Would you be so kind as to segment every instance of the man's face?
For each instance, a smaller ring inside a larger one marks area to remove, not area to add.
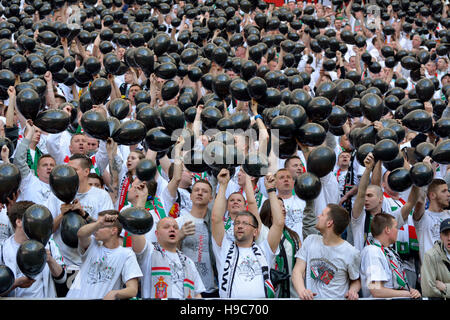
[[[441,71],[447,70],[448,65],[446,61],[445,60],[441,58],[442,59],[438,59],[437,66],[437,68]]]
[[[93,138],[87,138],[87,147],[88,151],[96,151],[98,149],[99,145],[99,143],[97,139]]]
[[[82,168],[80,159],[76,159],[74,160],[70,160],[68,163],[68,165],[74,169],[75,169],[80,180],[82,180],[86,181],[88,174],[89,176],[90,169],[86,168],[87,169]]]
[[[417,49],[418,48],[419,48],[421,43],[421,39],[420,36],[416,35],[414,36],[413,37],[412,44],[413,48]]]
[[[234,214],[239,212],[245,210],[245,200],[243,196],[243,195],[236,193],[229,196],[227,203],[227,211],[230,213]]]
[[[366,191],[365,198],[365,207],[366,211],[370,211],[374,209],[381,204],[382,200],[376,189],[369,186]]]
[[[296,178],[297,177],[301,174],[303,173],[303,169],[301,160],[296,158],[294,158],[289,161],[286,167],[286,169],[290,172],[291,176]]]
[[[95,178],[88,178],[88,185],[92,187],[95,187],[100,189],[102,188],[99,179]]]
[[[99,230],[95,231],[94,236],[97,242],[98,241],[106,241],[110,239],[117,233],[117,228],[115,227],[108,226],[98,229]]]
[[[349,153],[345,152],[339,155],[338,164],[340,166],[349,166],[350,164],[350,159],[351,157]]]
[[[317,221],[315,226],[317,230],[322,231],[326,230],[327,226],[330,219],[329,216],[329,210],[331,210],[327,207],[325,207],[322,212],[317,218]]]
[[[156,232],[156,235],[159,243],[163,245],[166,244],[172,244],[170,245],[176,244],[178,240],[179,230],[178,224],[174,219],[170,217],[166,217],[161,220],[158,224]]]
[[[340,146],[346,150],[352,150],[352,147],[349,139],[347,135],[342,135],[344,136],[341,136],[340,142]]]
[[[48,181],[51,172],[56,165],[54,158],[46,157],[44,158],[43,158],[39,161],[39,165],[37,167],[37,173],[39,178],[44,181]]]
[[[334,24],[336,29],[339,30],[342,28],[342,20],[338,19],[335,20],[335,24]]]
[[[431,192],[431,199],[429,200],[436,202],[440,207],[445,208],[449,206],[449,199],[450,195],[449,190],[447,184],[443,184],[436,187],[435,192]]]
[[[87,147],[87,138],[83,135],[75,135],[72,139],[71,143],[69,146],[70,152],[73,154],[86,154],[88,150]]]
[[[32,142],[38,144],[40,140],[40,138],[42,131],[38,128],[37,127],[34,133],[32,138]]]
[[[211,189],[209,185],[205,183],[196,183],[192,189],[191,196],[190,198],[193,203],[193,204],[202,205],[206,205],[210,202],[212,197],[211,193]]]
[[[234,234],[235,238],[238,243],[241,242],[241,243],[249,241],[255,238],[257,234],[257,229],[254,225],[253,219],[249,216],[238,216],[234,221]]]
[[[395,220],[394,218],[392,227],[390,228],[390,232],[389,237],[390,243],[395,243],[397,239],[398,233],[398,223],[396,219]]]
[[[445,85],[450,83],[450,76],[445,76],[441,78],[442,86],[446,86]]]
[[[134,104],[134,98],[136,94],[140,91],[142,90],[137,86],[134,86],[130,88],[128,97]]]
[[[449,251],[450,253],[450,230],[446,230],[440,233],[440,235],[441,242],[442,242],[448,253]]]
[[[294,181],[291,174],[288,170],[282,170],[276,174],[276,188],[281,191],[286,191],[290,190],[292,191],[294,187]]]
[[[429,74],[434,74],[436,70],[436,66],[434,62],[430,61],[428,62],[427,62],[425,66]]]

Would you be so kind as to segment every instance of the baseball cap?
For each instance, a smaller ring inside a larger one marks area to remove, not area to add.
[[[440,225],[440,233],[444,232],[445,231],[450,229],[450,218],[446,218],[448,219],[443,220]]]

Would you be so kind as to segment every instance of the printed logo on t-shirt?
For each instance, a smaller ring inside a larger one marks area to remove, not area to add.
[[[311,259],[310,264],[310,274],[312,279],[318,284],[323,284],[328,285],[334,277],[337,271],[337,267],[326,259],[320,258],[318,259]]]
[[[92,259],[89,267],[88,276],[88,283],[91,284],[103,283],[112,280],[115,272],[115,268],[108,265],[107,257],[105,256],[97,260]]]
[[[237,266],[237,271],[241,279],[245,281],[251,281],[257,276],[262,275],[262,272],[257,259],[255,257],[249,256],[245,256],[247,257],[243,257],[241,263]]]

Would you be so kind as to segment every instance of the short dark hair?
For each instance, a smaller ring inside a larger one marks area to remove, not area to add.
[[[55,159],[49,154],[44,154],[40,156],[38,160],[37,166],[39,166],[41,161],[42,160],[46,158],[50,158],[54,160],[56,164],[56,162]]]
[[[438,187],[442,185],[447,185],[446,181],[442,179],[438,178],[436,178],[432,180],[432,181],[428,186],[427,191],[427,195],[428,197],[431,192],[435,192]]]
[[[287,168],[289,162],[294,159],[297,159],[301,161],[300,157],[296,155],[295,155],[288,157],[285,162],[284,164],[284,168]]]
[[[339,205],[330,203],[326,206],[329,208],[328,216],[333,220],[333,230],[335,234],[339,235],[343,233],[347,227],[350,221],[350,216],[347,210],[341,206]]]
[[[80,163],[82,168],[85,169],[90,169],[92,166],[92,161],[87,155],[81,154],[74,154],[68,159],[71,160],[81,160]]]
[[[7,213],[9,219],[12,226],[13,226],[14,230],[16,229],[16,221],[17,219],[22,220],[23,217],[26,210],[30,207],[35,204],[34,202],[30,201],[18,201],[11,206]]]
[[[193,185],[192,188],[194,188],[196,184],[201,183],[203,183],[209,185],[210,189],[211,189],[211,193],[213,192],[213,188],[210,182],[205,179],[201,179],[197,180]]]
[[[380,214],[376,214],[371,223],[371,232],[374,237],[376,237],[382,234],[383,230],[387,227],[392,227],[394,223],[395,219],[392,215],[384,213],[378,213]]]
[[[119,215],[119,211],[115,210],[105,210],[98,213],[99,218],[101,216],[105,216],[106,214],[111,215]],[[118,219],[116,219],[113,225],[113,226],[117,228],[118,232],[117,231],[117,236],[119,237],[121,233],[123,228],[121,223],[120,223]]]
[[[253,215],[250,211],[244,210],[246,211],[242,211],[238,213],[237,212],[235,219],[240,216],[248,216],[252,218],[252,222],[255,227],[258,228],[259,228],[259,224],[257,219],[254,214]]]
[[[91,172],[90,174],[89,172],[88,178],[91,178],[98,179],[102,188],[104,186],[104,182],[103,178],[96,173]]]

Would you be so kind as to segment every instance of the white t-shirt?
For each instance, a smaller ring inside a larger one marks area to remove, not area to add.
[[[295,257],[301,259],[306,262],[306,288],[317,294],[316,299],[343,299],[350,286],[350,280],[356,280],[359,278],[360,256],[360,252],[345,240],[340,244],[336,246],[329,246],[323,245],[323,236],[314,234],[307,237]]]
[[[306,206],[306,202],[298,197],[297,195],[294,195],[288,199],[283,199],[284,204],[286,212],[285,225],[294,231],[299,235],[301,242],[303,242],[303,231],[302,233],[303,225],[303,216],[304,210]]]
[[[0,245],[2,245],[4,241],[14,234],[14,232],[11,224],[7,215],[7,211],[5,206],[0,209]]]
[[[106,294],[112,290],[119,290],[123,288],[126,282],[132,279],[142,277],[142,273],[137,261],[136,256],[131,249],[120,246],[114,249],[109,249],[102,246],[93,238],[88,248],[83,254],[81,247],[79,252],[82,258],[82,265],[66,297],[69,299],[102,299]]]
[[[434,212],[427,209],[422,217],[419,221],[414,221],[414,226],[415,226],[419,243],[419,254],[422,261],[425,253],[426,252],[433,247],[435,241],[440,240],[440,225],[443,220],[450,218],[450,214],[448,210],[441,212]]]
[[[364,209],[358,219],[354,219],[352,214],[350,225],[352,229],[355,249],[356,248],[361,251],[365,247],[364,230],[364,226],[367,212]],[[405,224],[401,214],[401,210],[397,210],[393,212],[386,212],[391,215],[396,219],[398,224],[398,229]]]
[[[141,268],[144,272],[141,282],[142,299],[151,298],[152,286],[151,280],[152,280],[151,274],[152,266],[151,257],[154,251],[154,245],[146,241],[146,245],[142,252],[137,254],[138,261]],[[171,273],[173,283],[172,292],[172,296],[168,298],[184,299],[184,290],[183,286],[184,278],[184,273],[181,261],[180,261],[177,253],[165,251],[169,260],[169,266]],[[190,258],[186,258],[186,263],[189,264],[193,272],[193,278],[195,290],[193,296],[200,294],[206,290],[199,274],[193,262]]]
[[[368,285],[374,281],[383,282],[383,287],[393,289],[395,280],[393,276],[392,272],[389,266],[389,262],[380,247],[373,245],[367,245],[361,252],[361,269],[360,267],[361,280],[362,294],[364,298],[368,297],[372,298]]]
[[[23,179],[22,179],[19,190],[21,190],[17,201],[32,201],[37,204],[46,205],[48,199],[52,192],[50,188],[50,185],[42,181],[32,173],[34,172],[30,170],[28,175]]]
[[[239,257],[235,271],[233,285],[231,292],[231,298],[251,299],[254,298],[265,298],[264,282],[261,268],[257,259],[251,247],[247,248],[238,248],[239,252]],[[222,245],[220,248],[213,238],[213,250],[215,255],[218,272],[219,287],[224,273],[224,264],[226,260],[227,254],[232,243],[225,236],[222,241]],[[266,239],[259,246],[270,268],[275,257],[279,250],[274,255]]]
[[[98,218],[98,213],[105,210],[114,210],[112,201],[109,195],[105,190],[94,187],[91,187],[87,193],[77,193],[76,197],[80,202],[83,209],[95,220]],[[80,266],[82,262],[81,258],[77,249],[69,247],[62,241],[61,232],[61,226],[54,234],[54,238],[57,244],[59,245],[67,265],[73,265]],[[63,202],[60,200],[52,193],[49,197],[47,204],[47,207],[50,211],[54,219],[60,214],[60,209]]]

